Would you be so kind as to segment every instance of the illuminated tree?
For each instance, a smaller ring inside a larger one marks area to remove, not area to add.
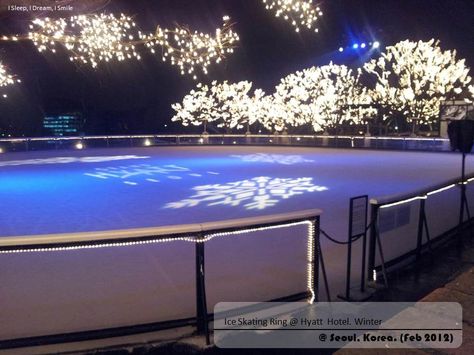
[[[255,120],[262,124],[265,128],[273,132],[283,132],[292,126],[297,126],[298,124],[288,116],[288,110],[284,102],[277,95],[273,94],[273,95],[262,96],[255,104],[254,108],[255,114]]]
[[[408,122],[415,121],[413,125],[413,132],[415,128],[416,120],[423,124],[430,124],[438,118],[440,101],[458,98],[471,80],[464,59],[460,60],[456,58],[456,51],[442,50],[439,46],[439,42],[432,39],[426,42],[422,41],[414,42],[407,40],[399,42],[393,46],[387,47],[378,59],[373,59],[364,65],[364,69],[376,78],[375,88],[371,92],[372,97],[375,102],[385,105],[388,111],[385,119],[397,114],[403,115]]]
[[[312,29],[315,25],[315,23],[323,14],[319,7],[315,5],[312,0],[262,0],[267,10],[275,11],[275,17],[280,17],[292,24],[296,32],[300,32],[300,28]],[[317,27],[313,31],[318,32]]]
[[[233,128],[241,129],[244,123],[248,122],[249,117],[248,110],[251,104],[249,96],[249,92],[252,86],[252,83],[247,81],[243,81],[236,83],[229,83],[226,81],[219,83],[213,81],[211,88],[211,92],[215,98],[216,108],[216,113],[217,117],[214,117],[218,127]]]
[[[211,95],[209,87],[200,83],[198,83],[196,89],[190,90],[192,91],[183,98],[182,103],[176,103],[171,106],[177,113],[172,117],[172,121],[180,121],[184,126],[193,125],[195,126],[204,125],[204,132],[206,132],[206,124],[216,115],[212,114],[215,110],[214,103],[214,99]]]
[[[197,126],[203,124],[206,132],[206,125],[210,122],[216,122],[218,127],[233,128],[242,128],[245,124],[249,125],[254,121],[255,109],[254,103],[258,102],[258,98],[262,95],[260,90],[256,91],[253,97],[248,96],[253,83],[247,81],[243,81],[236,83],[229,83],[226,81],[220,83],[213,81],[210,86],[201,83],[187,95],[183,99],[182,103],[173,104],[172,107],[176,112],[171,121],[181,121],[184,126],[191,124]]]
[[[358,124],[375,113],[374,109],[361,107],[359,105],[371,103],[371,98],[366,88],[359,84],[360,70],[354,75],[352,70],[345,66],[331,63],[327,65],[318,67],[312,67],[289,75],[281,80],[280,84],[276,88],[275,98],[281,102],[287,111],[288,120],[295,126],[310,123],[316,132],[337,127],[344,123],[351,124]]]

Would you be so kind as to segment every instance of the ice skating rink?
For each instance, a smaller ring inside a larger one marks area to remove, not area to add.
[[[406,193],[456,177],[460,171],[460,159],[459,154],[278,147],[164,147],[16,153],[0,155],[0,186],[1,202],[8,212],[1,215],[0,236],[27,235],[108,230],[202,222],[315,208],[323,209],[322,225],[329,232],[335,233],[346,217],[350,197],[366,194],[372,197]]]
[[[289,147],[198,146],[194,147],[160,147],[7,153],[0,156],[0,237],[111,230],[206,222],[316,208],[322,209],[321,227],[335,239],[347,240],[349,198],[367,194],[370,198],[409,193],[453,179],[460,174],[460,154],[450,153],[412,152]],[[103,328],[182,317],[194,312],[193,293],[194,275],[183,270],[194,267],[193,250],[187,247],[140,246],[135,248],[114,248],[99,250],[0,255],[0,297],[2,304],[0,315],[0,340],[38,335]],[[250,270],[259,257],[258,248],[250,248],[234,260],[226,259],[227,251],[211,262],[220,270],[214,278],[221,289],[210,290],[210,309],[216,301],[233,301],[224,295],[235,295],[262,282],[249,274],[239,277],[243,265]],[[409,220],[418,214],[416,202],[384,212],[382,232],[387,259],[403,254],[416,244],[409,232],[415,227]],[[427,213],[432,235],[436,236],[455,224],[459,200],[457,188],[436,195],[427,202]],[[264,238],[255,243],[273,251],[260,257],[274,257],[279,263],[268,270],[284,291],[286,270],[289,278],[301,270],[302,280],[305,272],[292,257],[284,257],[285,242]],[[321,240],[333,298],[344,288],[346,249],[329,241],[322,236]],[[356,246],[353,279],[358,280],[360,246]],[[467,171],[472,174],[472,158],[467,158]],[[220,254],[219,247],[213,246],[215,254]],[[241,283],[249,279],[250,287]]]

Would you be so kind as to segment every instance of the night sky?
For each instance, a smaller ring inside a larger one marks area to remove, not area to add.
[[[145,32],[153,32],[157,24],[163,27],[171,27],[174,23],[187,24],[190,28],[211,33],[222,24],[222,16],[229,15],[236,23],[235,28],[241,39],[233,55],[220,64],[209,67],[209,76],[200,76],[200,81],[223,80],[235,81],[249,80],[254,82],[254,88],[261,87],[269,94],[282,77],[294,71],[317,65],[323,65],[331,61],[356,67],[374,53],[349,50],[339,53],[337,48],[357,42],[380,40],[382,47],[405,39],[425,40],[439,38],[444,49],[457,49],[459,57],[466,58],[469,67],[474,66],[474,0],[353,0],[328,0],[319,2],[325,16],[319,21],[319,34],[309,31],[295,32],[291,25],[266,10],[260,0],[113,0],[100,11],[133,15],[138,27]],[[0,133],[15,136],[42,136],[42,119],[45,114],[57,112],[81,111],[86,119],[86,134],[120,134],[193,132],[169,121],[174,113],[169,105],[180,100],[196,83],[191,77],[179,75],[179,70],[144,50],[141,62],[134,59],[119,63],[114,61],[92,69],[87,66],[77,66],[69,61],[65,51],[39,53],[30,42],[16,43],[0,43],[0,59],[23,83],[1,90],[8,93],[8,99],[0,99]],[[22,14],[6,11],[5,6],[19,2],[0,0],[0,34],[26,33],[29,21],[35,17],[52,15],[38,13]]]

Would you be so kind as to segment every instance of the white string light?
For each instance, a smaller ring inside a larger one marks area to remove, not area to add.
[[[22,82],[18,79],[15,79],[15,76],[9,73],[6,67],[0,61],[0,87],[3,87],[15,84],[17,82]]]
[[[156,53],[156,46],[161,47],[162,60],[180,68],[181,74],[191,75],[197,80],[196,68],[200,68],[204,74],[208,74],[208,67],[213,63],[219,63],[233,52],[239,37],[232,29],[229,16],[223,16],[223,26],[215,30],[215,35],[191,30],[187,26],[177,25],[173,30],[157,26],[155,33],[147,34],[134,30],[136,26],[131,17],[121,14],[117,17],[112,14],[89,14],[57,19],[46,18],[34,20],[30,26],[31,32],[26,36],[4,36],[0,38],[5,41],[32,40],[40,52],[47,50],[56,53],[58,43],[72,53],[69,58],[72,61],[90,65],[95,68],[100,62],[107,62],[114,59],[120,61],[133,58],[141,60],[137,47],[143,45],[147,47],[152,53]]]
[[[227,232],[222,232],[205,235],[203,238],[199,238],[190,236],[185,237],[165,238],[154,238],[149,240],[145,240],[125,242],[103,243],[97,244],[90,244],[75,246],[49,247],[45,247],[22,249],[0,250],[0,254],[30,253],[35,252],[48,252],[65,251],[114,247],[134,246],[141,245],[163,243],[170,242],[183,241],[195,243],[204,243],[216,238],[242,234],[248,234],[257,232],[291,227],[303,225],[308,225],[308,243],[307,247],[308,253],[307,281],[308,289],[312,295],[312,300],[314,300],[315,294],[314,296],[313,283],[314,279],[313,270],[314,255],[313,251],[314,227],[314,222],[310,221],[300,221],[272,226],[251,228]]]
[[[163,243],[168,242],[183,241],[197,243],[204,243],[216,238],[242,234],[246,234],[277,229],[293,227],[303,225],[307,225],[308,229],[307,250],[307,288],[311,295],[309,302],[312,303],[315,299],[315,294],[313,286],[315,277],[314,272],[314,266],[315,258],[313,250],[314,248],[314,238],[315,234],[314,221],[308,221],[295,222],[272,226],[251,228],[227,232],[222,232],[205,235],[203,238],[192,237],[160,238],[156,238],[148,240],[125,242],[121,242],[94,244],[89,244],[77,246],[49,247],[4,250],[0,250],[0,254],[32,253],[33,252],[49,252],[66,251],[115,247],[133,246],[151,244]]]
[[[456,186],[456,184],[453,184],[449,185],[445,187],[432,191],[427,193],[427,196],[433,195],[441,192],[444,191],[448,190]],[[470,181],[469,179],[468,181]]]
[[[315,229],[315,225],[313,221],[309,221],[308,226],[308,231],[307,254],[307,289],[310,291],[311,295],[310,299],[308,301],[311,305],[315,301],[316,297],[315,291],[313,287],[315,278],[319,276],[315,274],[315,270],[314,266],[316,259],[314,253],[314,245]]]
[[[316,261],[314,250],[315,226],[314,221],[308,220],[297,222],[293,222],[271,226],[250,228],[240,230],[207,234],[203,238],[188,236],[184,237],[166,238],[155,238],[148,240],[141,240],[137,241],[90,244],[76,246],[48,247],[43,247],[22,249],[0,250],[0,254],[12,254],[23,253],[46,252],[70,251],[74,250],[93,249],[115,247],[133,246],[171,242],[182,241],[196,243],[205,243],[215,238],[224,237],[235,235],[248,234],[263,231],[306,225],[308,234],[307,239],[307,289],[311,296],[308,302],[312,304],[316,298],[315,291],[313,287],[316,275],[314,265]]]
[[[159,45],[162,49],[162,58],[163,62],[169,62],[174,66],[178,66],[182,75],[188,74],[197,80],[196,67],[199,67],[204,74],[208,73],[208,68],[213,62],[220,63],[228,54],[232,53],[235,47],[235,43],[239,40],[239,36],[232,29],[232,25],[228,16],[223,16],[224,23],[221,28],[216,29],[214,36],[202,32],[192,31],[187,27],[178,25],[173,29],[162,28],[158,26],[155,33],[147,35],[139,33],[140,38],[150,50],[152,53],[156,53],[155,47]]]
[[[273,226],[254,228],[243,230],[228,232],[222,232],[208,235],[204,238],[196,241],[199,242],[205,242],[217,237],[227,236],[231,235],[251,233],[261,231],[292,227],[302,225],[307,225],[308,229],[307,250],[307,288],[311,295],[310,299],[308,301],[309,303],[313,303],[316,297],[315,292],[313,286],[316,275],[314,273],[314,264],[315,260],[314,249],[314,244],[315,230],[314,221],[306,221],[296,222]]]
[[[454,184],[450,184],[450,185],[431,191],[426,193],[425,195],[417,196],[410,198],[402,200],[396,202],[383,205],[380,206],[381,209],[386,208],[392,207],[411,202],[418,200],[425,200],[429,196],[448,190],[458,185]],[[474,178],[471,178],[464,182],[464,184],[468,184],[470,182],[474,181]],[[461,181],[459,184],[463,184]]]
[[[294,27],[296,32],[299,32],[302,27],[310,30],[314,28],[314,32],[318,32],[318,28],[315,28],[315,23],[323,14],[320,8],[314,4],[312,0],[262,0],[265,5],[265,8],[274,12],[276,17],[280,17],[289,22]]]
[[[95,244],[77,245],[57,247],[42,247],[34,248],[22,249],[0,250],[0,254],[30,253],[37,252],[48,252],[67,251],[89,249],[93,249],[115,247],[135,246],[140,245],[152,244],[169,242],[176,241],[186,241],[195,242],[195,239],[192,237],[178,237],[174,238],[159,238],[147,240],[139,241],[123,242],[107,243]]]
[[[427,196],[425,195],[423,196],[418,196],[411,198],[410,198],[396,202],[380,206],[381,209],[386,208],[392,207],[403,204],[411,202],[418,200],[427,199]]]
[[[97,66],[99,62],[107,62],[112,59],[116,59],[120,61],[130,58],[140,59],[140,55],[135,51],[134,38],[130,30],[136,25],[131,18],[123,14],[118,17],[112,14],[92,14],[75,16],[66,19],[63,18],[55,19],[46,18],[42,19],[35,19],[30,27],[31,31],[28,36],[33,42],[40,52],[49,50],[55,53],[57,43],[62,44],[72,53],[69,60],[89,64],[93,67]]]

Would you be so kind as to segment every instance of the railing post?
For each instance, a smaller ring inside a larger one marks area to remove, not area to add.
[[[195,246],[196,268],[196,308],[197,330],[200,334],[204,333],[206,338],[206,344],[209,345],[210,341],[209,337],[208,320],[207,304],[205,288],[205,265],[204,252],[205,244],[203,240],[203,235],[199,234],[196,241]]]
[[[417,238],[416,259],[418,262],[419,260],[421,255],[422,243],[422,239],[424,230],[425,220],[425,199],[421,199],[420,201],[419,214],[418,227]]]
[[[459,218],[458,229],[458,242],[461,247],[463,245],[462,232],[462,226],[464,222],[464,217],[467,213],[467,220],[469,223],[469,230],[472,237],[471,218],[470,212],[469,210],[469,206],[466,193],[466,188],[467,188],[466,184],[467,182],[465,174],[465,165],[466,153],[462,152],[462,163],[461,182],[460,191],[461,189],[460,204]]]
[[[373,204],[371,207],[371,226],[370,231],[369,248],[368,255],[367,280],[371,281],[370,280],[371,271],[375,269],[375,258],[378,227],[379,205]]]
[[[352,261],[352,235],[351,231],[352,221],[352,213],[350,214],[349,227],[348,239],[347,250],[347,258],[346,279],[346,283],[345,296],[348,301],[350,298],[351,269]],[[351,201],[351,210],[352,208],[352,199]]]

